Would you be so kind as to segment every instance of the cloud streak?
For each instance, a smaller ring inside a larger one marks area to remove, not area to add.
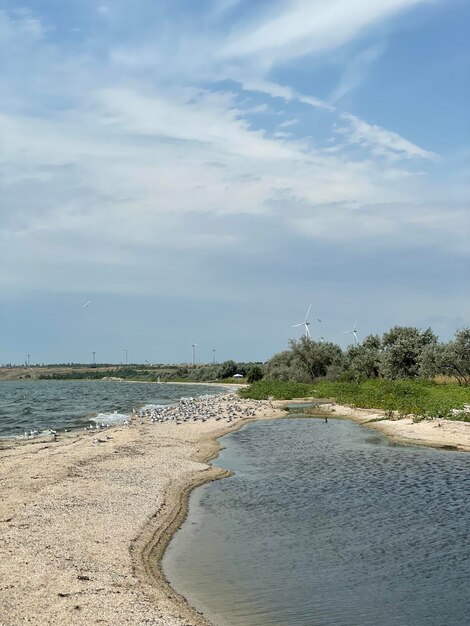
[[[377,125],[368,123],[349,113],[343,113],[340,117],[349,124],[338,129],[337,132],[345,137],[349,143],[359,145],[363,147],[369,148],[374,155],[387,157],[393,160],[418,158],[433,161],[438,161],[438,155],[422,148],[403,138],[397,133],[385,129]]]
[[[307,0],[292,0],[274,5],[274,9],[261,17],[258,23],[251,24],[242,29],[236,31],[221,52],[223,57],[232,58],[259,57],[265,66],[269,67],[276,63],[311,54],[317,54],[343,46],[358,36],[365,30],[407,9],[430,0],[376,0],[372,3],[367,0],[357,0],[353,2],[346,0],[331,0],[327,2]]]

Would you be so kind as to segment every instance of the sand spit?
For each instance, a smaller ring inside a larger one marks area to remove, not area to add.
[[[0,626],[112,625],[155,626],[202,626],[208,623],[170,588],[158,566],[169,540],[186,515],[190,490],[199,484],[226,476],[225,472],[207,464],[220,450],[218,438],[252,420],[285,416],[285,404],[242,400],[229,395],[199,400],[193,405],[186,402],[175,408],[175,415],[160,414],[136,416],[129,426],[3,443],[0,452]],[[409,419],[394,421],[384,420],[383,412],[357,409],[330,403],[321,407],[334,416],[347,418],[384,432],[390,437],[408,443],[470,451],[470,423],[436,420],[415,424]],[[202,421],[207,412],[217,416]]]
[[[414,423],[411,417],[400,419],[386,419],[384,411],[373,409],[361,409],[339,404],[332,402],[325,402],[318,405],[319,409],[333,417],[346,418],[384,433],[391,439],[401,443],[426,446],[451,450],[470,451],[470,423],[443,419],[424,420]],[[308,401],[300,399],[294,401],[273,403],[279,408],[283,407],[292,402],[300,403]]]
[[[104,432],[76,433],[12,443],[0,449],[0,626],[19,626],[26,624],[37,626],[109,624],[148,626],[202,626],[206,621],[169,587],[157,565],[174,531],[185,518],[190,490],[199,484],[225,476],[225,472],[206,463],[220,450],[217,438],[251,420],[283,416],[284,412],[267,402],[236,400],[239,411],[234,418],[234,399],[218,396],[212,400],[221,419],[153,422],[147,417],[135,417],[131,425],[112,428]],[[153,567],[148,563],[151,554]]]

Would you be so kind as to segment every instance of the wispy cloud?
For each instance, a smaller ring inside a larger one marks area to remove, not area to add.
[[[281,98],[287,102],[296,101],[306,104],[313,107],[333,111],[334,107],[321,99],[313,96],[309,96],[299,93],[294,89],[288,86],[283,85],[260,78],[256,78],[240,77],[239,72],[235,73],[231,69],[230,77],[240,83],[244,90],[262,93],[270,96],[273,98]]]
[[[338,129],[336,132],[344,136],[349,143],[369,148],[374,155],[379,156],[386,157],[392,160],[409,159],[417,158],[434,161],[438,160],[438,155],[422,148],[405,139],[395,132],[387,130],[377,125],[370,124],[349,113],[342,113],[340,117],[349,124]]]
[[[376,62],[385,51],[385,46],[382,42],[380,45],[371,46],[354,55],[352,59],[348,60],[340,78],[329,99],[329,102],[336,103],[349,93],[360,85],[365,79],[367,72],[374,62]]]
[[[255,57],[265,66],[270,67],[274,64],[309,54],[324,52],[341,46],[349,42],[363,31],[400,12],[421,3],[433,0],[376,0],[372,3],[368,0],[358,0],[354,2],[347,0],[330,0],[328,3],[308,0],[292,0],[276,4],[256,22],[236,31],[221,52],[224,57],[231,58]]]
[[[455,164],[453,180],[440,159],[422,140],[383,127],[379,110],[374,124],[363,119],[359,104],[357,115],[341,111],[342,98],[363,81],[371,64],[381,62],[382,43],[361,36],[364,32],[415,5],[419,0],[380,0],[369,2],[283,0],[275,3],[230,2],[204,4],[204,8],[181,15],[182,3],[141,1],[139,7],[153,17],[143,24],[139,15],[120,2],[108,1],[109,12],[78,5],[80,34],[74,34],[50,13],[41,15],[29,10],[0,13],[0,53],[12,59],[0,78],[1,191],[0,202],[0,261],[5,268],[13,258],[11,270],[0,273],[2,294],[34,290],[105,292],[133,296],[155,289],[161,296],[203,298],[217,291],[217,298],[242,301],[244,289],[226,281],[231,269],[243,260],[252,282],[271,273],[277,280],[265,280],[265,297],[275,285],[295,294],[297,277],[282,274],[301,249],[307,260],[322,245],[322,256],[340,258],[344,247],[356,251],[379,241],[394,248],[419,238],[442,252],[464,254],[462,199],[468,194],[467,169]],[[354,43],[342,74],[325,82],[311,78],[327,52]],[[439,186],[432,181],[437,167],[440,173]],[[315,55],[311,65],[299,56]]]

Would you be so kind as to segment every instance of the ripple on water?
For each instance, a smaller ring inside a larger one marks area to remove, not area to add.
[[[470,456],[464,454],[421,448],[388,446],[386,438],[374,435],[375,443],[370,442],[370,431],[348,421],[292,419],[251,424],[223,439],[224,448],[216,464],[236,472],[231,478],[203,486],[192,495],[188,520],[172,542],[164,560],[164,569],[175,587],[222,626],[456,626],[467,624],[469,606],[465,581],[469,576],[468,509]]]
[[[112,417],[115,411],[119,414],[126,416],[135,408],[145,404],[166,404],[180,400],[183,391],[194,396],[223,391],[223,387],[205,386],[156,385],[135,383],[129,384],[112,381],[29,381],[0,381],[0,438],[20,436],[26,431],[35,430],[39,432],[49,429],[59,430],[64,429],[83,428],[84,424],[101,413],[109,421],[120,421]]]

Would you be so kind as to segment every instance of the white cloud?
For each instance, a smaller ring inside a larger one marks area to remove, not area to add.
[[[240,5],[243,0],[215,0],[213,10],[214,14],[218,16],[225,13],[230,11],[238,5]]]
[[[281,128],[288,128],[299,124],[299,120],[297,119],[288,119],[278,124],[278,127]]]
[[[281,98],[287,102],[294,101],[298,101],[313,107],[333,111],[334,107],[318,98],[301,94],[292,88],[259,78],[248,78],[246,77],[240,78],[238,73],[231,72],[230,77],[234,79],[242,85],[244,90],[249,91],[257,92],[269,95],[273,98]]]
[[[433,246],[437,250],[452,250],[453,254],[468,256],[468,249],[466,233],[470,227],[470,219],[467,206],[461,204],[447,205],[433,203],[377,204],[372,205],[344,204],[338,203],[316,207],[315,211],[309,214],[308,208],[300,202],[291,226],[300,234],[305,237],[334,242],[346,242],[351,246],[362,248],[368,242],[372,242],[384,249],[411,248],[418,240],[422,248],[426,245]]]
[[[350,123],[347,127],[338,128],[336,132],[344,136],[349,143],[358,145],[369,148],[375,156],[382,156],[394,160],[419,158],[434,161],[438,160],[438,155],[422,148],[405,139],[395,132],[387,130],[377,125],[370,124],[349,113],[343,113],[340,118]]]
[[[111,89],[100,92],[98,96],[108,115],[118,124],[128,132],[150,135],[183,141],[196,142],[207,145],[216,145],[221,152],[271,160],[282,158],[292,158],[300,155],[297,147],[269,140],[262,131],[251,131],[247,122],[242,116],[242,111],[236,107],[233,94],[201,90],[188,89],[166,97],[156,94],[149,96],[129,90]]]
[[[310,116],[325,116],[330,124],[339,115],[333,106],[311,95],[301,94],[293,86],[277,84],[258,71],[257,59],[245,57],[241,65],[223,65],[217,57],[216,35],[188,60],[189,69],[156,37],[157,43],[123,41],[121,49],[129,52],[126,64],[115,66],[116,41],[108,44],[109,55],[69,54],[57,44],[40,40],[34,51],[17,49],[23,67],[40,58],[34,82],[27,85],[12,74],[5,78],[10,93],[21,95],[22,114],[5,109],[0,115],[2,188],[0,232],[1,261],[15,257],[20,249],[24,255],[4,280],[10,290],[13,284],[26,288],[54,283],[54,289],[72,289],[66,267],[77,276],[75,289],[86,283],[111,290],[145,291],[156,268],[169,266],[159,284],[162,290],[184,291],[182,252],[186,248],[195,268],[202,267],[205,253],[236,260],[237,255],[254,254],[255,219],[265,219],[263,234],[278,230],[320,241],[344,231],[349,212],[343,207],[379,206],[375,211],[351,212],[369,237],[423,230],[426,221],[442,224],[438,209],[411,224],[406,208],[428,193],[407,168],[409,158],[434,159],[435,155],[391,132],[347,114],[342,115],[344,142],[324,148],[318,138],[295,140],[284,131],[295,124],[296,137],[309,132]],[[459,230],[454,219],[449,221],[448,240],[439,239],[439,227],[432,231],[440,246],[456,245]],[[21,44],[24,25],[8,21],[8,38]],[[350,159],[349,143],[367,148],[366,156]],[[319,3],[282,3],[284,7],[302,6],[308,18]],[[183,51],[194,43],[188,33],[177,26]],[[281,98],[285,114],[268,121],[275,108],[274,98]],[[132,274],[143,262],[149,267],[140,280],[133,281]],[[229,92],[232,83],[217,84],[216,80],[233,79],[242,93]],[[90,273],[80,278],[85,256]],[[380,202],[399,207],[393,212],[382,208]],[[256,112],[258,124],[255,131],[250,117]],[[240,220],[232,233],[230,220]],[[74,76],[65,87],[65,76]],[[269,244],[263,253],[269,258]],[[161,75],[157,70],[167,64]]]
[[[220,53],[226,58],[234,58],[255,57],[268,68],[274,64],[308,54],[328,51],[348,43],[366,29],[404,10],[429,0],[358,0],[330,0],[326,2],[319,0],[291,0],[274,5],[268,15],[263,15],[258,23],[251,24],[243,30],[236,30],[227,44]]]
[[[351,59],[347,61],[346,66],[340,78],[329,99],[330,101],[335,103],[360,85],[364,80],[369,67],[378,60],[385,50],[385,46],[382,44],[371,46],[362,50]]]
[[[29,9],[23,8],[19,8],[10,14],[0,8],[0,45],[10,45],[20,37],[25,43],[31,41],[43,39],[48,30],[40,19],[35,16]]]

